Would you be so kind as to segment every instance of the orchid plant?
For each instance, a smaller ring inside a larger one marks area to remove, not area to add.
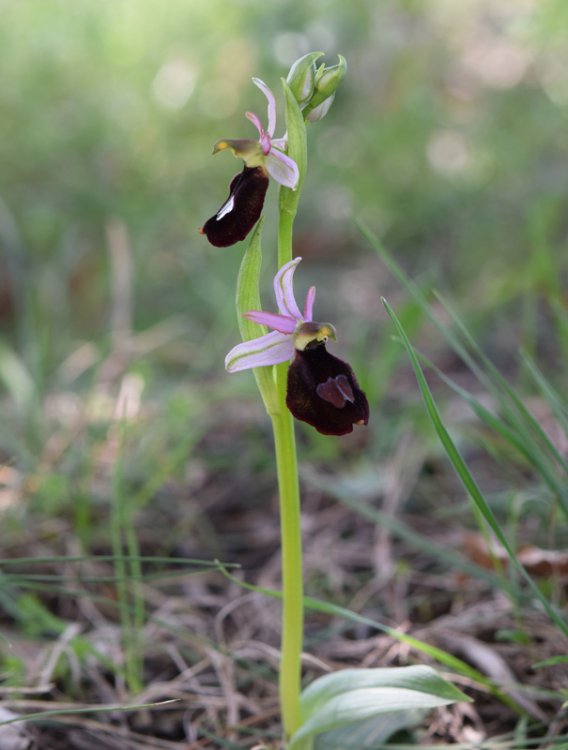
[[[293,258],[292,231],[306,169],[306,123],[318,121],[328,113],[347,66],[341,55],[337,66],[315,65],[323,53],[313,52],[295,61],[283,86],[285,103],[286,137],[275,139],[276,105],[274,93],[258,77],[252,80],[265,96],[268,106],[266,130],[255,113],[245,113],[258,130],[259,140],[219,140],[214,147],[214,153],[229,149],[245,163],[242,171],[231,181],[228,198],[200,230],[217,248],[233,245],[254,230],[248,249],[244,255],[237,282],[237,307],[242,340],[226,356],[225,365],[229,374],[252,368],[273,428],[279,496],[282,550],[282,636],[279,688],[285,746],[290,750],[369,750],[398,730],[416,724],[429,709],[467,698],[426,665],[391,669],[348,669],[320,677],[301,691],[301,661],[303,634],[303,591],[300,498],[293,418],[304,421],[325,435],[342,435],[352,432],[355,425],[368,425],[369,404],[350,365],[328,352],[326,345],[337,338],[334,325],[313,321],[316,291],[311,286],[301,311],[293,293],[293,276],[302,258]],[[259,283],[261,256],[262,211],[270,177],[280,185],[277,269],[273,284],[278,313],[261,310]]]

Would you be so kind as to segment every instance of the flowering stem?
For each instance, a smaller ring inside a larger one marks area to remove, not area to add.
[[[301,660],[304,622],[302,546],[298,470],[293,418],[286,406],[286,396],[288,363],[275,366],[277,408],[272,417],[276,456],[280,511],[282,570],[282,635],[279,686],[281,712],[285,736],[289,737],[302,725],[300,704],[301,672]],[[301,177],[296,190],[281,187],[279,199],[278,260],[279,269],[293,258],[292,234],[293,226],[307,164],[306,134],[304,120],[296,100],[287,85],[283,82],[286,105],[286,120],[288,136],[288,153],[297,163]]]
[[[278,267],[280,268],[291,260],[293,256],[292,249],[292,231],[294,219],[296,214],[295,210],[283,206],[281,200],[279,219],[278,250]]]
[[[300,702],[301,659],[303,636],[303,583],[299,485],[293,419],[285,404],[286,383],[288,364],[276,365],[276,385],[279,407],[278,412],[272,415],[272,421],[275,445],[279,494],[281,535],[282,575],[282,636],[279,687],[282,718],[286,736],[293,734],[301,725]]]
[[[282,561],[283,615],[280,675],[280,699],[284,729],[287,736],[292,735],[301,724],[299,695],[303,628],[303,592],[299,486],[293,420],[286,406],[287,362],[274,368],[262,367],[255,368],[255,377],[267,411],[271,418],[274,436],[280,504]],[[258,283],[261,261],[262,218],[255,230],[242,262],[238,277],[236,301],[242,338],[245,342],[257,336],[257,324],[242,316],[245,311],[260,309]],[[279,243],[291,259],[292,220],[282,221]]]
[[[288,362],[275,366],[277,409],[272,418],[278,476],[281,537],[282,575],[282,633],[279,681],[280,704],[285,735],[290,736],[301,726],[300,699],[301,675],[301,660],[303,637],[303,572],[299,480],[293,418],[286,406],[286,397]],[[281,267],[292,259],[292,228],[296,211],[286,207],[281,194],[278,241],[278,266]]]

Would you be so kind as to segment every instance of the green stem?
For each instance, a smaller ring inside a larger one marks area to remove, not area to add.
[[[292,259],[293,255],[292,250],[292,232],[294,219],[296,214],[295,210],[283,207],[281,201],[279,222],[278,245],[278,267],[280,268]]]
[[[281,533],[282,575],[282,636],[279,687],[282,718],[286,737],[291,735],[301,726],[300,699],[301,671],[301,660],[303,637],[303,582],[299,484],[293,419],[285,404],[286,381],[288,365],[284,364],[276,367],[276,383],[280,408],[272,417],[278,477]]]
[[[282,570],[282,636],[279,681],[280,705],[285,736],[289,739],[302,725],[300,698],[301,678],[301,663],[304,617],[302,547],[298,470],[293,418],[286,405],[288,362],[275,366],[276,407],[271,414],[275,444],[280,510]],[[281,186],[279,197],[278,268],[293,260],[292,232],[307,162],[306,130],[303,117],[296,100],[285,82],[283,86],[286,102],[286,120],[288,136],[288,153],[297,163],[301,177],[295,191]]]
[[[303,604],[303,575],[299,480],[293,418],[286,405],[286,397],[288,362],[275,367],[277,402],[277,411],[272,416],[278,479],[281,535],[282,577],[282,633],[279,689],[282,720],[286,737],[290,737],[301,725],[300,695],[304,613]],[[278,238],[278,267],[292,260],[292,229],[296,210],[285,207],[281,191],[280,216]]]
[[[300,701],[301,677],[301,662],[304,619],[302,545],[298,469],[293,418],[286,405],[287,376],[289,364],[285,363],[275,366],[277,409],[272,418],[277,466],[280,512],[282,569],[282,635],[279,683],[280,704],[285,737],[290,737],[302,724]],[[279,196],[278,267],[290,262],[293,256],[293,224],[296,214],[307,162],[305,125],[297,104],[288,88],[284,86],[287,103],[287,122],[289,138],[289,153],[299,166],[301,178],[296,191],[281,187]]]

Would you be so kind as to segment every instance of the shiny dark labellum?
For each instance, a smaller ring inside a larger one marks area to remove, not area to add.
[[[369,406],[364,392],[359,388],[357,380],[349,364],[327,352],[324,343],[315,347],[295,352],[295,356],[289,368],[288,375],[286,403],[294,417],[315,427],[320,433],[328,435],[344,435],[352,432],[354,424],[367,425],[369,417]]]
[[[269,181],[267,174],[262,167],[249,168],[245,166],[242,172],[235,176],[230,183],[228,198],[214,216],[205,223],[200,232],[206,235],[210,243],[217,247],[228,247],[245,238],[260,218]]]

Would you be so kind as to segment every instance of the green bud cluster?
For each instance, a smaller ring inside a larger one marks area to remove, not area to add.
[[[315,63],[324,54],[320,52],[313,52],[305,55],[294,62],[290,69],[286,81],[303,111],[305,120],[312,122],[322,119],[327,113],[333,102],[336,91],[347,70],[347,63],[343,55],[338,55],[339,64],[328,67],[322,63],[318,68]]]

